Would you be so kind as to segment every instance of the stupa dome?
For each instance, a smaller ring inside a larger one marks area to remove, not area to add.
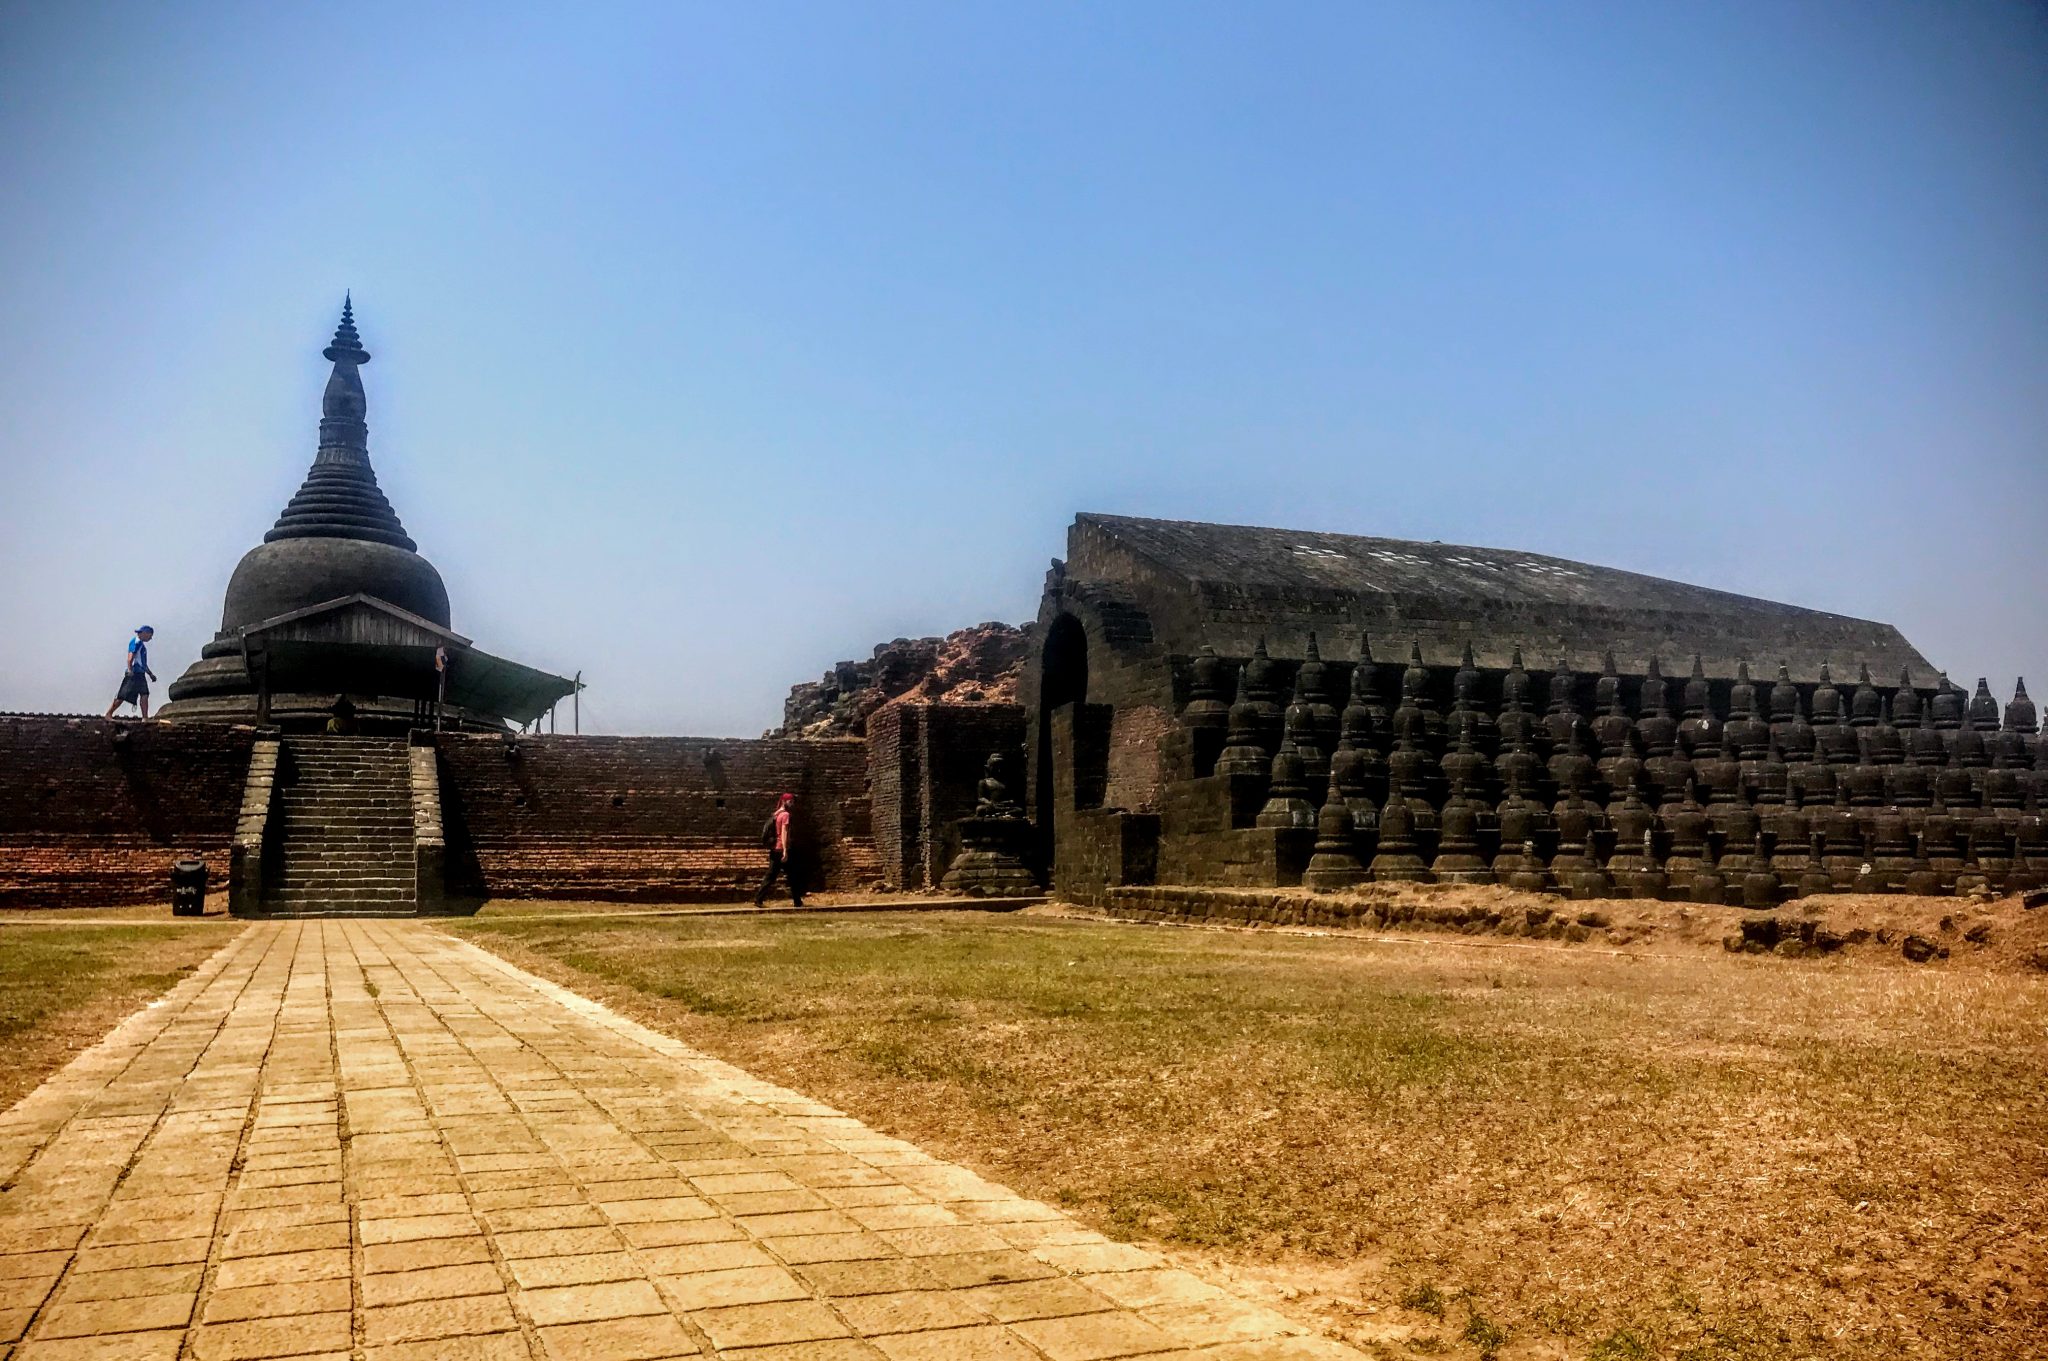
[[[449,599],[439,572],[419,554],[374,541],[332,537],[305,537],[268,541],[244,555],[228,583],[220,630],[227,633],[304,608],[360,593],[372,596],[445,628],[451,624]]]

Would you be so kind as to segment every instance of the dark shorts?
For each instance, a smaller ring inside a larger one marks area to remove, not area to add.
[[[124,676],[117,698],[117,703],[136,702],[147,697],[149,693],[147,674],[130,670]]]

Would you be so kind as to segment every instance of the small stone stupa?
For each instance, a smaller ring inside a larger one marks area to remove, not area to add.
[[[340,322],[323,355],[334,365],[323,396],[318,450],[306,477],[262,542],[243,557],[228,583],[220,630],[171,688],[163,719],[269,722],[290,731],[323,728],[339,699],[349,700],[360,732],[392,732],[422,725],[491,730],[534,719],[575,690],[575,682],[480,652],[452,630],[449,597],[437,569],[420,554],[377,482],[367,449],[367,402],[359,370],[369,361],[346,298]]]

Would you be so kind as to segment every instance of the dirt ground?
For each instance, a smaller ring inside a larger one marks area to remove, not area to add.
[[[1236,902],[1270,903],[1273,921],[1197,920],[1149,911],[1140,899],[1106,910],[1054,903],[1028,910],[1034,913],[1358,936],[1424,936],[1443,933],[1565,943],[1642,953],[1737,949],[1795,957],[1917,962],[2048,971],[2048,893],[1989,898],[1925,897],[1894,894],[1828,894],[1797,899],[1770,910],[1633,899],[1570,900],[1497,886],[1369,885],[1345,893],[1310,895],[1300,890],[1239,890],[1228,895]],[[1359,925],[1298,927],[1304,904],[1345,909]],[[1916,938],[1930,948],[1909,946]]]
[[[1010,916],[951,914],[472,921],[452,929],[711,1051],[1065,1208],[1110,1233],[1162,1247],[1380,1355],[1624,1360],[2035,1356],[2048,1325],[2048,982],[2025,962],[2038,913],[1995,905],[1943,932],[1917,905],[1894,898],[1827,904],[1830,922],[1869,921],[1870,941],[1805,959],[1725,951],[1719,910],[1603,903],[1611,918],[1581,945],[1416,931],[1410,939],[1272,930],[1189,930],[1077,920],[1046,908]],[[1914,966],[1875,936],[1900,911],[1951,943],[1949,958]],[[1660,909],[1691,917],[1615,944],[1604,935]]]

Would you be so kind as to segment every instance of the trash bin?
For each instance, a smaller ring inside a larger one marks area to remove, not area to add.
[[[181,859],[174,864],[171,875],[172,911],[177,916],[203,916],[207,877],[207,865],[201,859]]]

